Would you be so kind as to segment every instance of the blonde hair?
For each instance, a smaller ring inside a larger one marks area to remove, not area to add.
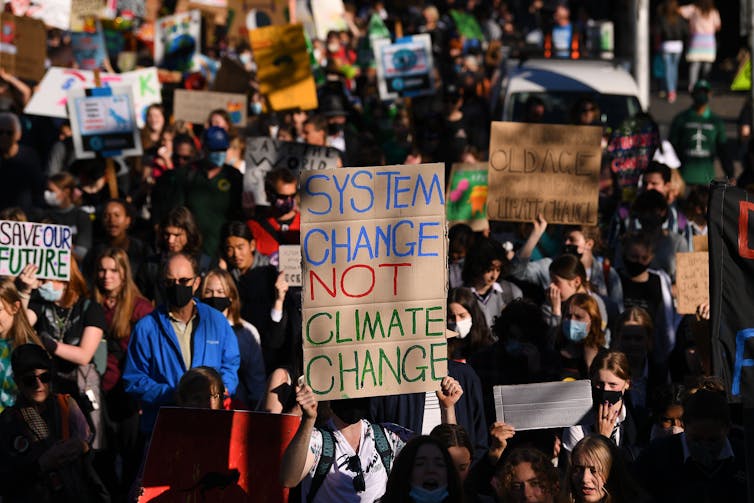
[[[577,466],[595,467],[595,475],[599,484],[598,489],[605,492],[606,497],[604,502],[609,503],[612,499],[606,488],[608,477],[611,471],[613,463],[613,452],[609,444],[609,440],[602,436],[597,434],[592,434],[585,437],[576,444],[571,454],[571,462],[567,479],[565,484],[569,489],[570,501],[574,501],[573,496],[575,489],[573,482],[574,473],[577,465],[576,460],[580,457],[585,461]]]
[[[123,250],[118,248],[108,248],[99,255],[96,262],[97,269],[99,268],[103,259],[108,258],[113,259],[115,263],[122,282],[120,290],[116,293],[116,302],[115,309],[111,325],[109,328],[110,334],[117,339],[122,339],[129,336],[131,331],[131,321],[137,297],[143,297],[132,278],[130,263],[127,253]],[[98,287],[94,289],[94,299],[98,304],[103,304],[105,298],[101,291],[98,283]]]
[[[32,343],[41,345],[41,342],[31,325],[28,318],[19,292],[16,287],[12,278],[6,277],[0,279],[0,300],[3,308],[13,315],[13,322],[8,332],[4,338],[11,341],[14,348],[27,343]]]
[[[205,275],[201,289],[201,298],[205,298],[206,287],[208,280],[212,277],[217,277],[223,286],[227,296],[231,303],[228,309],[229,316],[232,326],[237,327],[241,325],[240,306],[240,298],[238,290],[231,275],[225,270],[217,268],[210,271]]]

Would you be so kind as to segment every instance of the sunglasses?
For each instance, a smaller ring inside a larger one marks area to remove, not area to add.
[[[171,286],[175,284],[179,284],[183,286],[189,286],[194,281],[195,277],[189,277],[187,278],[175,278],[177,279],[166,278],[163,282],[165,286]]]
[[[355,492],[359,493],[366,491],[364,474],[359,457],[356,455],[350,457],[347,462],[347,469],[352,472],[356,473],[356,475],[353,479],[353,487]]]
[[[25,375],[20,378],[21,383],[26,387],[33,388],[31,387],[36,387],[37,381],[38,380],[43,384],[48,384],[52,381],[52,376],[50,372],[45,372],[38,375]]]

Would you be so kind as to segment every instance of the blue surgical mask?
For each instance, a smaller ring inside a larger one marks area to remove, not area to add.
[[[439,503],[445,500],[448,496],[447,487],[441,487],[430,491],[420,487],[412,486],[409,495],[414,503]]]
[[[226,151],[213,151],[207,153],[206,158],[209,163],[213,166],[220,166],[224,165],[226,157]]]
[[[565,319],[562,325],[563,334],[570,342],[579,342],[584,340],[588,334],[588,324],[577,320]]]
[[[261,115],[262,113],[262,104],[259,102],[252,102],[250,105],[250,111],[252,115]]]
[[[56,302],[61,299],[63,294],[63,290],[59,290],[55,289],[52,283],[48,281],[39,286],[37,290],[39,294],[45,301],[52,302]]]

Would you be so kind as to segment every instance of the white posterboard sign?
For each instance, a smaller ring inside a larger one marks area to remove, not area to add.
[[[432,75],[433,61],[431,47],[431,39],[429,33],[400,38],[393,44],[389,39],[383,38],[372,40],[378,77],[378,89],[382,100],[391,100],[400,97],[414,97],[424,95],[434,94],[435,90]]]
[[[280,245],[279,250],[279,270],[284,273],[284,277],[289,286],[296,287],[302,286],[302,262],[301,249],[300,245]]]
[[[36,274],[39,279],[50,279],[68,282],[70,275],[71,253],[73,236],[71,227],[65,226],[32,222],[0,221],[0,276],[18,276],[26,265],[32,263],[37,265],[38,269]]]
[[[567,427],[583,423],[589,415],[592,408],[591,382],[586,379],[576,381],[563,381],[515,385],[507,385],[495,386],[493,390],[496,414],[496,419],[511,425],[518,431]]]

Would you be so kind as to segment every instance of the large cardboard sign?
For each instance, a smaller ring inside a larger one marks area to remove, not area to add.
[[[288,5],[288,0],[228,0],[228,36],[231,43],[235,45],[241,40],[248,40],[250,31],[254,29],[272,25],[285,25],[288,21],[287,11]]]
[[[327,33],[332,30],[337,31],[347,30],[348,28],[345,18],[345,10],[343,0],[318,0],[312,10],[318,39],[323,40],[327,40]]]
[[[7,221],[0,221],[0,276],[18,276],[26,265],[32,263],[38,266],[37,275],[38,279],[51,279],[63,281],[68,281],[70,274],[71,255],[73,234],[70,227],[58,225],[29,222]]]
[[[38,81],[45,75],[46,41],[46,30],[43,22],[32,18],[18,16],[8,13],[0,13],[0,66],[10,73],[20,78],[34,81]]]
[[[237,503],[284,503],[288,501],[288,490],[279,484],[279,471],[283,454],[298,428],[300,417],[287,414],[273,414],[245,411],[190,409],[163,407],[159,413],[148,451],[142,482],[143,491],[137,502],[183,503],[187,501]]]
[[[176,71],[189,72],[199,69],[199,59],[201,51],[201,14],[199,10],[192,11],[165,17],[158,19],[155,24],[154,49],[154,59],[156,66]]]
[[[89,159],[97,157],[136,156],[142,153],[140,133],[134,115],[131,88],[127,86],[121,87],[82,89],[72,89],[68,96],[68,106],[76,159]]]
[[[312,73],[302,26],[298,24],[279,26],[271,26],[250,30],[250,41],[255,60],[258,68],[257,73],[261,93],[267,96],[269,103],[273,110],[299,108],[303,110],[315,109],[318,105],[316,87]]]
[[[381,99],[386,100],[395,99],[400,96],[411,97],[434,94],[434,85],[432,75],[433,62],[431,46],[431,38],[428,33],[400,38],[395,43],[391,43],[389,39],[379,38],[372,41],[379,81],[378,87]]]
[[[174,116],[176,120],[183,120],[198,124],[204,124],[213,110],[222,109],[228,111],[232,123],[237,126],[245,126],[247,118],[247,105],[248,99],[246,94],[223,93],[208,91],[196,91],[177,89],[174,94]]]
[[[68,118],[67,105],[67,92],[72,89],[82,89],[95,86],[94,72],[90,71],[53,67],[48,70],[24,111],[26,114],[60,118]],[[152,104],[162,102],[161,88],[156,67],[152,67],[119,74],[101,73],[101,82],[103,86],[119,85],[130,85],[132,89],[134,110],[138,126],[143,127],[147,108]]]
[[[457,163],[452,166],[446,197],[446,213],[448,224],[463,223],[468,224],[474,231],[482,231],[489,228],[486,206],[488,187],[488,163]]]
[[[441,163],[367,168],[343,168],[334,170],[302,171],[299,177],[301,200],[301,235],[303,270],[303,312],[304,374],[307,382],[320,399],[335,399],[427,391],[435,389],[447,372],[446,322],[447,254],[444,190],[444,167]]]
[[[101,0],[71,0],[70,26],[71,32],[83,32],[90,19],[102,18],[105,13],[105,3]]]
[[[497,420],[514,426],[517,431],[554,428],[568,427],[584,423],[590,416],[593,404],[591,383],[588,379],[568,382],[551,382],[516,385],[508,385],[494,386],[493,389]]]
[[[268,205],[264,185],[264,179],[267,173],[273,169],[285,167],[297,175],[300,170],[311,169],[333,169],[338,167],[339,151],[333,147],[323,147],[294,142],[287,142],[276,140],[266,137],[251,137],[246,139],[245,159],[246,163],[246,170],[244,176],[244,189],[245,197],[253,200],[253,205]]]
[[[679,314],[695,314],[698,306],[703,303],[709,303],[709,253],[705,251],[682,253],[676,253],[676,283],[678,295],[676,309]]]
[[[597,220],[602,128],[594,126],[575,126],[493,122],[491,130],[487,208],[489,220],[526,222],[533,221],[540,212],[549,223],[597,225]]]

